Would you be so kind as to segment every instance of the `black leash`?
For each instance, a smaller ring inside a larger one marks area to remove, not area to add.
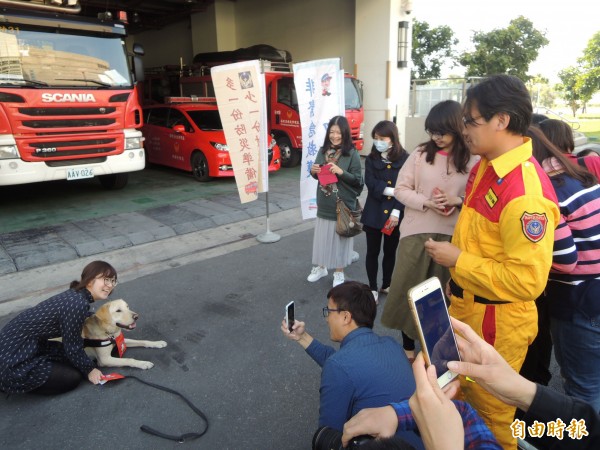
[[[189,400],[180,393],[172,389],[146,381],[134,376],[125,376],[125,379],[135,379],[141,383],[178,396],[205,422],[205,428],[200,432],[186,433],[178,436],[167,434],[152,428],[146,425],[142,425],[140,428],[143,432],[163,438],[175,441],[181,443],[185,442],[187,440],[191,440],[196,439],[204,435],[208,431],[209,423],[206,415]]]

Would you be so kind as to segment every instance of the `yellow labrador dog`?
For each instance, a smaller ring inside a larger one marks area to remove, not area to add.
[[[144,369],[150,369],[155,365],[151,362],[122,357],[126,347],[164,348],[168,344],[164,341],[153,341],[125,339],[121,329],[134,330],[138,314],[130,310],[126,302],[121,299],[108,302],[100,307],[95,314],[85,320],[82,332],[82,336],[85,341],[86,351],[91,358],[96,357],[99,366],[106,367],[121,367],[126,366]],[[115,349],[119,357],[111,356]]]

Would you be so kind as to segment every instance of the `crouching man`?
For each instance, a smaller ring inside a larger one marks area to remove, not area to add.
[[[284,321],[281,330],[290,339],[299,343],[313,360],[322,367],[320,394],[319,427],[327,426],[342,431],[345,422],[364,408],[383,406],[409,398],[415,390],[414,376],[407,358],[401,346],[392,338],[375,334],[372,329],[378,308],[368,285],[350,280],[335,287],[327,293],[328,303],[322,310],[329,328],[331,341],[341,343],[338,351],[312,337],[306,330],[304,322],[296,320],[290,333]],[[411,431],[397,434],[417,448],[422,448],[421,440]]]

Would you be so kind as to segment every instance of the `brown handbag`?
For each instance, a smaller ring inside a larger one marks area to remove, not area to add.
[[[362,207],[357,199],[357,210],[353,211],[349,209],[343,201],[338,197],[336,197],[336,213],[337,211],[336,230],[337,234],[343,237],[352,237],[362,233],[362,224],[359,222],[362,214]]]

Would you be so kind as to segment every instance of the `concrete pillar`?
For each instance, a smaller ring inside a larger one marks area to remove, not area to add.
[[[355,39],[355,74],[364,84],[365,136],[365,144],[362,154],[369,154],[372,144],[370,133],[375,124],[381,120],[392,120],[397,116],[397,125],[400,132],[400,141],[405,145],[405,118],[408,113],[410,78],[410,67],[398,68],[397,62],[399,21],[409,21],[407,51],[409,56],[411,51],[412,22],[410,15],[406,13],[406,7],[410,0],[356,0]]]
[[[237,43],[236,20],[236,4],[228,0],[218,0],[213,3],[209,4],[205,12],[195,14],[191,16],[191,30],[193,51],[194,55],[198,53],[234,50],[238,48]]]

